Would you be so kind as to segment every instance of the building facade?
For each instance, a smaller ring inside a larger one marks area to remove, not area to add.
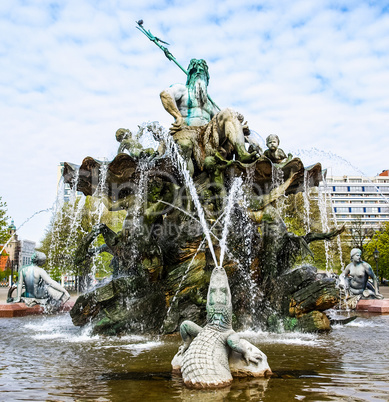
[[[339,224],[345,224],[350,227],[355,220],[360,220],[362,225],[367,229],[378,229],[382,223],[389,221],[389,171],[387,170],[374,177],[354,176],[328,176],[326,180],[326,191],[330,194],[332,206],[337,220]]]
[[[16,227],[13,220],[12,221],[8,228],[8,232],[11,237],[10,241],[5,248],[5,252],[6,252],[8,256],[6,264],[7,269],[13,266],[16,271],[24,266],[30,265],[32,256],[35,251],[36,243],[32,241],[28,240],[19,240],[16,231]]]
[[[58,166],[57,167],[57,196],[59,195],[64,198],[63,199],[64,202],[69,202],[71,198],[72,194],[72,191],[69,183],[62,183],[64,187],[63,188],[63,194],[60,194],[60,185],[64,168],[64,162],[60,162]],[[77,191],[75,196],[81,196],[83,192]]]

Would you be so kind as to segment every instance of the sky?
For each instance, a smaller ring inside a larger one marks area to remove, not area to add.
[[[0,0],[0,196],[7,205],[8,214],[18,228],[36,212],[50,208],[56,200],[57,165],[64,161],[80,164],[86,156],[113,159],[117,151],[116,130],[121,127],[135,131],[140,123],[157,120],[167,128],[174,120],[162,107],[158,94],[173,83],[185,83],[185,74],[136,28],[135,21],[143,19],[145,28],[171,45],[167,47],[185,69],[191,58],[203,58],[208,62],[210,75],[209,94],[221,108],[230,107],[242,113],[252,129],[264,139],[270,134],[278,134],[282,149],[302,158],[305,164],[320,162],[334,174],[351,174],[373,176],[388,168],[389,97],[389,7],[386,1],[293,1],[211,0],[186,1],[162,0],[123,1],[73,0],[52,1]],[[41,241],[52,212],[43,212],[36,215],[19,229],[19,238]]]

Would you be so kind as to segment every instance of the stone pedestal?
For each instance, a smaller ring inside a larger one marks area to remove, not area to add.
[[[40,305],[36,305],[32,307],[28,307],[23,303],[11,303],[7,304],[0,304],[0,318],[24,317],[24,316],[44,314],[44,307]],[[74,306],[74,302],[67,302],[60,308],[59,312],[71,311],[69,310]]]
[[[388,298],[383,300],[361,300],[357,303],[356,310],[359,311],[365,311],[374,313],[385,314],[389,314],[389,302]]]

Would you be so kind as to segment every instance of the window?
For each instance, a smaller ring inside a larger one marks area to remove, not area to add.
[[[335,209],[337,210],[334,212],[341,213],[347,213],[349,212],[349,208],[347,207],[336,207]]]
[[[364,212],[369,213],[378,213],[378,208],[374,207],[375,208],[371,207],[366,207],[365,209],[366,211]]]
[[[361,192],[362,190],[362,186],[350,186],[350,192]]]
[[[362,207],[352,207],[351,210],[351,212],[356,213],[362,213],[364,212]]]
[[[334,186],[333,189],[335,192],[345,192],[347,191],[347,187],[345,186]]]

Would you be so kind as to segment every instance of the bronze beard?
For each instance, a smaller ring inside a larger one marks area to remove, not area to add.
[[[198,102],[200,107],[201,107],[205,106],[208,100],[207,91],[207,83],[203,75],[204,74],[200,74],[196,73],[190,78],[189,85],[189,103],[193,103],[191,101],[191,97],[195,96],[194,97],[197,101]]]

